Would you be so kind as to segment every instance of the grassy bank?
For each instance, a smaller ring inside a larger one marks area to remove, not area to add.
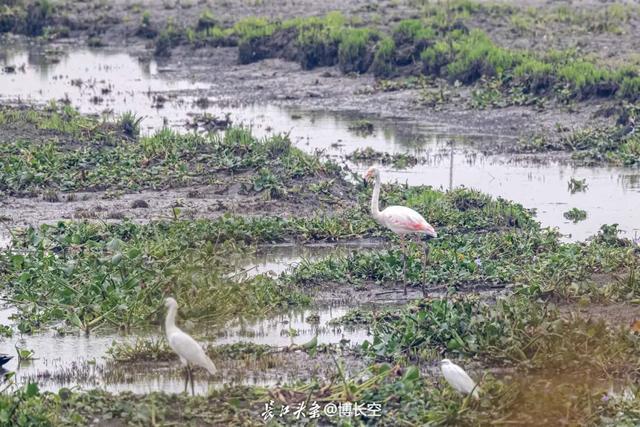
[[[442,5],[425,12],[423,18],[403,20],[388,28],[367,25],[334,12],[323,17],[301,18],[274,22],[261,18],[247,18],[230,27],[223,27],[212,18],[206,26],[199,24],[194,28],[178,28],[170,25],[160,34],[155,54],[168,55],[172,46],[187,43],[197,46],[239,46],[239,63],[247,63],[269,58],[281,58],[299,62],[304,69],[336,65],[345,73],[360,73],[371,72],[380,78],[419,73],[431,77],[441,77],[452,83],[472,84],[481,79],[495,79],[500,91],[508,94],[512,100],[529,94],[556,98],[564,101],[585,99],[594,97],[617,98],[634,101],[640,96],[640,76],[634,67],[607,68],[574,51],[550,51],[542,53],[506,48],[498,45],[481,29],[467,27],[465,16],[482,6],[470,4],[464,5],[457,4]]]
[[[331,197],[333,189],[340,188],[340,168],[336,165],[304,153],[293,145],[286,134],[257,139],[249,129],[241,126],[228,128],[225,133],[179,133],[165,128],[149,136],[140,136],[139,127],[140,120],[130,113],[112,121],[80,115],[71,106],[58,107],[54,104],[45,110],[3,108],[0,112],[0,128],[7,131],[7,139],[0,147],[0,193],[16,196],[32,196],[52,192],[99,191],[108,189],[112,191],[171,188],[197,184],[216,184],[235,179],[242,181],[242,190],[248,194],[260,193],[267,199],[284,197],[311,176],[316,184],[331,180],[334,185],[323,189]]]

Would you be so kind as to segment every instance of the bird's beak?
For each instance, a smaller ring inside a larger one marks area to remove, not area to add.
[[[370,173],[367,172],[362,176],[365,186],[368,184],[371,177]]]
[[[425,239],[436,238],[437,238],[437,233],[434,228],[430,225],[429,225],[425,232]]]

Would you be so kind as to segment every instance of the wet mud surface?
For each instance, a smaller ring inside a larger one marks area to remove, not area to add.
[[[419,165],[405,170],[397,170],[391,165],[384,167],[383,180],[447,189],[462,185],[522,203],[526,207],[536,209],[543,225],[556,226],[571,239],[581,240],[595,233],[601,224],[617,222],[630,238],[638,232],[633,215],[638,197],[628,197],[640,191],[640,171],[632,168],[575,166],[567,159],[557,155],[521,155],[495,154],[496,147],[512,145],[524,128],[516,123],[511,130],[503,128],[508,113],[503,110],[489,110],[501,123],[494,123],[485,117],[455,119],[455,115],[431,112],[420,118],[384,102],[372,102],[363,96],[364,111],[355,105],[352,112],[345,112],[344,105],[314,105],[294,100],[264,104],[246,104],[241,93],[256,94],[254,89],[238,90],[238,86],[215,73],[221,80],[210,87],[207,81],[211,74],[183,76],[179,73],[160,71],[157,63],[140,63],[128,54],[70,50],[58,64],[43,68],[41,56],[28,57],[24,50],[13,50],[13,57],[28,64],[23,74],[0,75],[10,92],[2,95],[6,103],[24,99],[44,105],[52,96],[67,97],[84,112],[98,114],[106,110],[113,115],[128,111],[134,103],[142,116],[145,132],[151,132],[167,124],[182,130],[195,112],[220,117],[230,114],[232,122],[247,124],[259,136],[289,131],[295,146],[312,153],[320,151],[342,164],[346,155],[357,149],[371,148],[383,152],[413,154],[420,159]],[[323,207],[316,202],[307,203],[296,197],[289,201],[267,201],[241,194],[242,176],[221,176],[217,185],[126,194],[107,201],[100,192],[76,194],[76,202],[48,203],[35,199],[3,198],[0,204],[0,216],[19,225],[95,216],[102,219],[126,217],[143,221],[172,215],[172,206],[185,205],[181,212],[188,217],[214,217],[225,212],[271,212],[285,215],[301,205],[311,214],[319,209],[340,209],[340,204]],[[3,129],[4,137],[56,140],[57,135],[40,131],[36,134],[10,128]],[[363,135],[350,130],[351,123],[363,116],[374,123],[374,133]],[[574,207],[587,211],[587,220],[575,223],[565,219],[563,213]],[[572,178],[586,179],[588,191],[573,193],[566,187]],[[225,71],[234,79],[249,68],[270,66],[268,60]],[[100,75],[90,87],[73,84],[88,71]],[[403,119],[381,118],[366,108],[387,108]],[[204,109],[193,107],[193,101],[212,90],[208,98],[216,100]],[[100,106],[89,101],[103,86],[112,88]],[[152,107],[159,94],[170,100],[160,109]],[[132,209],[130,204],[139,199],[150,205],[148,209]],[[343,86],[331,80],[326,85],[336,91]],[[367,166],[361,163],[349,165],[357,171],[363,171]],[[223,95],[220,88],[233,89],[237,93]],[[369,77],[356,79],[334,76],[352,82],[359,82]],[[297,67],[294,63],[277,62],[278,66]],[[291,73],[304,76],[308,73],[291,68]],[[10,84],[25,78],[28,83],[15,86]],[[269,72],[248,80],[269,78]],[[276,85],[271,89],[281,94],[284,89]],[[230,103],[219,100],[232,96],[234,101]],[[23,212],[16,221],[15,210]],[[291,78],[282,76],[283,81],[292,82]],[[474,116],[483,112],[470,111]]]

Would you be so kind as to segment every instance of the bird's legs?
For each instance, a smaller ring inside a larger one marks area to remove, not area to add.
[[[189,383],[191,383],[191,386],[192,394],[194,394],[193,376],[190,364],[185,362],[184,366],[185,376],[185,382],[184,393],[186,394],[187,392]]]
[[[422,285],[422,290],[423,298],[426,298],[427,294],[426,285],[427,277],[426,279],[427,273],[427,268],[429,255],[430,251],[430,247],[427,241],[425,241],[424,244],[424,255],[423,264]]]
[[[194,383],[192,370],[190,364],[187,363],[185,366],[185,382],[184,393],[186,394],[188,389],[188,385],[191,384],[191,387],[192,395],[195,395],[194,390]]]
[[[407,252],[405,236],[404,235],[400,235],[401,246],[403,255],[403,276],[404,292],[404,296],[407,296],[407,280],[406,276],[407,258]]]
[[[184,370],[185,376],[184,391],[185,395],[187,394],[189,379],[188,367],[189,366],[185,365]]]
[[[189,375],[191,382],[191,386],[192,396],[196,395],[195,394],[194,389],[194,382],[193,373],[191,368],[189,365]]]

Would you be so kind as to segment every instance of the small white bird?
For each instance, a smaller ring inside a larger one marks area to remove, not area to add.
[[[443,359],[441,362],[441,370],[444,377],[451,386],[457,391],[464,394],[471,394],[475,399],[479,399],[480,388],[476,384],[462,368],[452,362],[448,359]]]
[[[166,335],[169,345],[172,349],[179,357],[181,362],[187,369],[188,375],[191,376],[190,365],[196,365],[204,368],[212,375],[216,373],[216,368],[212,361],[206,354],[204,350],[192,337],[184,332],[176,326],[175,321],[178,305],[174,298],[169,297],[165,299],[165,305],[168,309],[165,324]]]

